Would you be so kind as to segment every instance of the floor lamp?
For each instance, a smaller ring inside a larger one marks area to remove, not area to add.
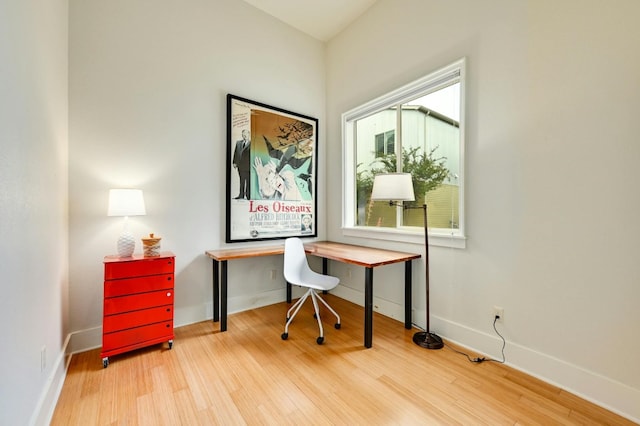
[[[396,206],[401,207],[405,210],[410,209],[422,208],[424,213],[425,262],[426,310],[426,331],[414,333],[413,342],[424,348],[431,349],[441,349],[444,345],[442,339],[437,335],[430,332],[429,288],[429,256],[428,237],[427,214],[427,208],[426,199],[423,206],[413,206],[402,204],[403,201],[414,201],[415,199],[413,188],[412,177],[410,173],[390,173],[386,174],[379,174],[375,176],[371,197],[371,201],[388,201],[390,206]]]

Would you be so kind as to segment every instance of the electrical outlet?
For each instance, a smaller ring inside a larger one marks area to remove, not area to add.
[[[494,306],[492,312],[492,319],[494,319],[497,317],[498,317],[497,322],[503,322],[504,320],[504,310],[503,308],[498,306]]]
[[[47,361],[46,357],[47,358],[46,354],[47,350],[46,345],[41,348],[41,371],[43,371],[46,369]]]

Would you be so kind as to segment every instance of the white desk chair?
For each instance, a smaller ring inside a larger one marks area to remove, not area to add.
[[[322,344],[324,340],[323,328],[319,312],[318,304],[318,300],[324,304],[337,318],[336,329],[340,329],[340,317],[317,292],[322,291],[327,291],[336,287],[339,283],[339,278],[317,273],[310,268],[307,261],[306,255],[302,241],[298,238],[289,238],[285,241],[284,260],[284,277],[289,284],[308,288],[307,292],[297,301],[293,304],[287,312],[285,330],[281,337],[285,341],[288,337],[288,329],[294,318],[308,297],[311,296],[314,307],[315,314],[319,327],[320,335],[317,339],[317,344]]]

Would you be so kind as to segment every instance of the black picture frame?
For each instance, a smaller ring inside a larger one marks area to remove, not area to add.
[[[282,239],[290,237],[317,237],[317,200],[316,196],[317,178],[318,119],[227,93],[226,230],[226,243]]]

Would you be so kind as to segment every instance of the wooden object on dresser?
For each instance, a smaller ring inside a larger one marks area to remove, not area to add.
[[[174,338],[173,323],[174,281],[175,255],[170,252],[162,252],[159,256],[147,257],[140,255],[124,258],[116,256],[105,256],[104,261],[104,297],[103,320],[103,341],[101,355],[104,368],[108,366],[110,356],[167,341],[171,350]]]

